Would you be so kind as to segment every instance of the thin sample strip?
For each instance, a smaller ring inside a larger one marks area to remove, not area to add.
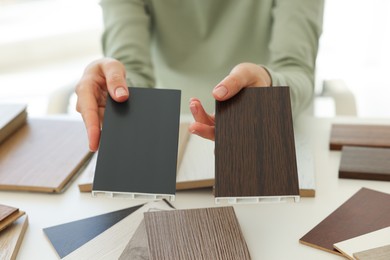
[[[43,230],[46,235],[55,249],[60,258],[63,258],[100,234],[134,212],[139,209],[142,205],[136,206],[116,211],[96,216],[67,223],[51,227],[45,228]]]
[[[99,235],[65,257],[62,259],[72,259],[76,260],[83,259],[118,259],[136,230],[140,224],[144,217],[144,212],[151,210],[172,210],[171,206],[164,200],[156,202],[151,202],[146,204]]]
[[[45,192],[50,193],[63,191],[66,186],[75,175],[89,157],[90,153],[88,149],[88,141],[83,123],[78,121],[51,119],[29,119],[28,122],[10,137],[5,140],[0,147],[0,190],[15,190]]]
[[[119,195],[128,196],[132,198],[143,197],[141,198],[160,199],[165,198],[172,201],[175,195],[180,111],[180,91],[176,90],[136,88],[130,88],[130,95],[129,100],[123,103],[118,103],[109,98],[107,102],[104,121],[93,186],[93,194],[104,193],[114,196]]]
[[[206,259],[219,259],[230,260],[242,259],[240,260],[250,259],[250,255],[233,208],[231,207],[223,207],[219,208],[212,208],[181,210],[153,212],[149,212],[145,213],[145,223],[148,240],[150,260],[161,260],[182,259],[180,260],[195,259],[199,260]]]
[[[15,211],[6,217],[2,220],[0,222],[0,231],[4,230],[5,229],[13,223],[18,219],[24,215],[26,213],[23,211],[17,210]]]
[[[215,195],[217,204],[221,199],[233,203],[244,202],[258,202],[263,200],[278,201],[293,197],[294,201],[299,201],[299,192],[297,166],[289,89],[288,87],[280,87],[258,88],[244,88],[234,97],[226,101],[216,103],[215,155]]]
[[[389,260],[390,258],[390,245],[380,247],[371,249],[364,251],[358,252],[353,254],[356,260]]]
[[[333,246],[336,243],[390,226],[390,194],[380,192],[372,190],[366,188],[362,188],[355,194],[332,213],[311,230],[300,239],[300,243],[319,249],[336,254],[341,255]]]
[[[381,148],[361,147],[343,146],[342,151],[341,159],[339,169],[339,178],[362,179],[371,180],[390,181],[390,148]]]
[[[10,226],[6,229],[0,232],[0,259],[8,259],[12,260],[16,259],[19,249],[24,237],[24,235],[27,229],[28,224],[28,220],[27,215],[23,216],[16,221]]]
[[[330,142],[330,150],[341,150],[342,146],[346,145],[349,146],[377,147],[386,148],[390,148],[390,125],[364,125],[342,124],[333,124],[331,129]]]

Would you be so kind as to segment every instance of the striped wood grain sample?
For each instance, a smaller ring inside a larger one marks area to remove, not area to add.
[[[241,260],[250,259],[249,252],[233,208],[231,207],[221,207],[217,208],[212,208],[181,210],[150,212],[145,213],[145,223],[148,240],[150,260],[161,260],[182,259],[180,260],[195,259],[199,260],[206,259]]]
[[[299,196],[299,189],[293,127],[289,89],[288,87],[279,87],[257,88],[244,88],[234,97],[226,101],[216,103],[215,155],[215,197],[241,197],[290,196]]]
[[[7,217],[13,213],[19,210],[17,209],[19,208],[16,208],[9,206],[1,204],[0,205],[0,222]]]
[[[6,229],[0,232],[0,259],[8,259],[12,260],[16,259],[18,251],[22,242],[25,233],[28,225],[28,219],[26,215],[23,216],[16,221],[10,226]]]
[[[341,150],[342,146],[346,145],[351,146],[378,147],[385,148],[390,148],[390,125],[368,125],[360,124],[362,125],[348,124],[333,124],[331,129],[330,142],[330,150]]]
[[[17,210],[15,211],[6,217],[2,220],[0,222],[0,231],[4,230],[5,229],[13,223],[18,219],[26,213],[23,211]]]
[[[334,249],[333,245],[339,242],[390,226],[390,194],[380,192],[372,190],[366,188],[362,188],[355,194],[332,213],[311,230],[300,239],[300,243],[336,254],[342,254]]]
[[[114,225],[140,208],[142,205],[131,207],[120,210],[75,221],[51,227],[45,228],[43,230],[46,235],[55,249],[58,255],[62,258],[66,256]]]
[[[0,190],[16,190],[46,192],[61,192],[87,159],[89,158],[88,141],[83,123],[78,121],[51,119],[29,119],[27,123],[9,138],[3,142],[0,148]]]
[[[7,138],[11,135],[26,122],[27,114],[27,110],[26,112],[27,106],[24,104],[0,104],[0,143],[1,143]]]
[[[173,199],[176,191],[175,187],[176,181],[180,110],[180,97],[181,93],[179,90],[163,89],[130,88],[131,95],[126,102],[118,103],[109,98],[107,102],[93,185],[93,194],[104,193],[135,196],[141,195],[153,197],[153,195],[169,199]]]
[[[354,256],[356,260],[389,260],[390,258],[390,244],[385,246],[384,246],[367,250],[365,251],[354,253],[353,256]]]

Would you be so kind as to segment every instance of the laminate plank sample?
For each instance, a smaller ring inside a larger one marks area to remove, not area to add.
[[[381,247],[383,246],[390,245],[390,225],[389,227],[375,231],[359,236],[343,241],[334,244],[334,248],[340,252],[348,258],[354,260],[353,255],[355,252],[359,252],[368,250]]]
[[[333,248],[333,244],[355,237],[390,226],[390,194],[380,192],[372,190],[366,188],[362,188],[349,199],[300,239],[300,243],[336,254],[341,254]]]
[[[356,260],[389,260],[390,258],[390,245],[386,245],[381,247],[375,248],[360,252],[354,253],[353,256],[354,256]]]
[[[0,259],[8,259],[12,260],[16,259],[18,252],[28,225],[28,220],[27,215],[20,218],[10,226],[6,229],[0,233]]]
[[[108,259],[106,260],[118,259],[136,230],[140,224],[144,217],[144,212],[151,210],[170,210],[173,208],[164,200],[156,202],[149,202],[105,231],[98,236],[88,242],[62,259],[72,259],[76,260],[83,259]]]
[[[342,151],[340,164],[339,169],[339,177],[341,178],[360,179],[373,180],[390,181],[390,148],[381,148],[361,147],[343,146]]]
[[[26,213],[23,211],[18,210],[9,215],[0,222],[0,231],[4,230],[5,229],[13,223],[18,219],[24,215]]]
[[[107,101],[99,151],[93,185],[93,194],[104,193],[112,195],[128,195],[132,197],[140,197],[154,199],[165,198],[170,200],[174,199],[175,192],[180,111],[180,91],[164,89],[130,88],[130,95],[129,100],[123,103],[118,103],[109,98]]]
[[[370,125],[338,124],[333,124],[331,129],[330,142],[330,150],[341,150],[342,146],[346,145],[351,146],[376,147],[386,148],[390,148],[390,125]]]
[[[27,123],[0,145],[0,190],[34,191],[51,193],[63,191],[70,180],[76,175],[78,171],[90,155],[88,148],[88,141],[84,125],[81,121],[77,121],[53,119],[29,119]]]
[[[9,104],[3,103],[5,104],[0,104],[0,143],[1,143],[8,137],[12,134],[26,122],[27,114],[27,110],[26,112],[27,106],[24,104]]]
[[[142,205],[136,206],[116,211],[104,214],[59,225],[51,227],[45,228],[43,230],[53,246],[60,258],[62,258],[66,256],[114,225],[140,208]]]
[[[215,155],[215,191],[216,201],[226,199],[230,202],[237,202],[235,198],[247,203],[246,198],[250,201],[276,199],[292,198],[299,201],[299,192],[297,166],[289,89],[288,87],[280,87],[258,88],[244,88],[234,97],[226,101],[216,103]]]
[[[7,217],[13,213],[19,210],[17,209],[19,208],[16,208],[9,206],[0,204],[0,222]]]
[[[240,260],[250,259],[249,252],[234,211],[233,207],[222,207],[218,208],[212,208],[180,210],[153,212],[146,212],[144,217],[148,240],[150,260],[193,259],[201,260],[204,259],[222,259],[226,260],[233,259],[242,259]]]

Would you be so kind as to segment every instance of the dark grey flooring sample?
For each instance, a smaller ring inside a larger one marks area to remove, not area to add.
[[[93,186],[93,192],[108,192],[175,195],[179,124],[180,118],[180,90],[130,88],[130,96],[128,102],[118,103],[109,98],[107,102]]]
[[[136,206],[116,211],[100,215],[63,224],[42,229],[44,232],[61,258],[62,258],[69,254],[97,236],[143,206],[143,205]]]

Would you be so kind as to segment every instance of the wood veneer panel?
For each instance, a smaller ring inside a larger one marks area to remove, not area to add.
[[[92,217],[58,225],[52,227],[44,228],[43,230],[53,246],[60,258],[62,258],[66,256],[114,225],[140,208],[142,205],[136,206],[116,211]]]
[[[151,210],[169,210],[173,208],[164,200],[156,202],[151,202],[146,204],[105,231],[62,259],[68,260],[73,259],[77,260],[84,259],[118,259],[141,222],[144,217],[144,212]]]
[[[250,259],[249,252],[233,208],[231,207],[221,207],[219,208],[212,208],[181,210],[152,212],[145,213],[145,223],[148,240],[150,259],[166,260],[177,259],[185,260],[188,259],[222,259],[226,260],[233,259]]]
[[[9,206],[0,204],[0,222],[7,217],[13,213],[19,210],[17,209],[19,208],[16,208]]]
[[[65,187],[69,181],[78,171],[90,155],[88,148],[88,141],[83,123],[79,121],[48,119],[29,119],[27,123],[9,138],[3,142],[0,148],[0,190],[17,190],[47,192],[61,192]]]
[[[390,258],[390,245],[386,245],[386,246],[379,247],[364,251],[355,253],[352,255],[354,256],[356,260],[389,260]]]
[[[24,104],[0,104],[0,143],[1,143],[8,137],[12,134],[26,122],[27,114],[27,110],[26,112],[27,106]]]
[[[390,148],[382,148],[360,147],[343,146],[342,151],[341,159],[339,169],[339,178],[361,179],[374,180],[390,181]]]
[[[246,88],[242,90],[234,97],[226,101],[216,103],[215,155],[215,197],[246,197],[287,196],[298,197],[299,193],[297,167],[289,89],[288,87],[271,87],[267,88]]]
[[[178,137],[180,113],[180,91],[176,90],[160,89],[130,88],[130,95],[129,100],[123,103],[118,103],[109,98],[107,102],[93,186],[93,194],[104,193],[130,195],[154,195],[170,199],[174,198],[175,191],[178,145]]]
[[[16,259],[17,255],[25,233],[28,225],[28,220],[27,215],[20,218],[14,223],[5,230],[0,232],[0,259],[8,259],[12,260]]]
[[[18,219],[26,213],[24,211],[16,210],[5,218],[0,222],[0,231],[4,230],[5,229],[13,223]]]
[[[338,124],[333,124],[331,129],[330,142],[330,150],[341,150],[342,146],[346,145],[349,146],[379,147],[386,148],[390,148],[390,125],[370,125]]]
[[[366,188],[362,188],[355,194],[316,226],[301,238],[300,242],[307,245],[336,254],[341,254],[333,248],[333,244],[374,231],[390,226],[390,194],[380,192],[372,190]]]

